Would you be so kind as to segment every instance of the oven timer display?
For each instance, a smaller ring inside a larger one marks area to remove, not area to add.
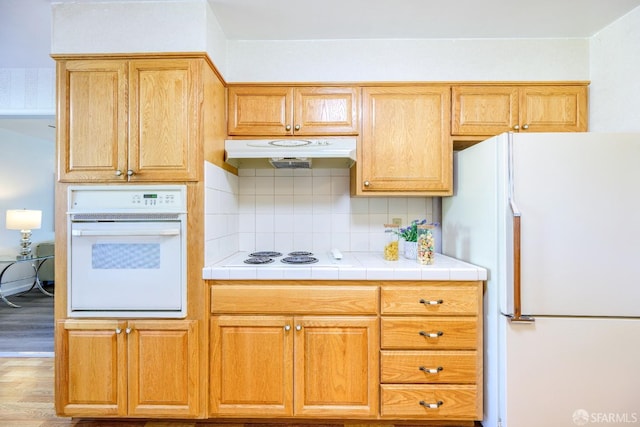
[[[134,194],[132,199],[132,203],[138,205],[150,206],[165,205],[170,205],[175,203],[175,199],[173,194],[146,193],[139,194]]]

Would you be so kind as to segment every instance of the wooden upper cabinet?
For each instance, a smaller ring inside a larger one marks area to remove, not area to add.
[[[57,81],[58,103],[57,131],[58,151],[58,176],[61,181],[103,181],[114,180],[116,171],[126,171],[128,134],[127,124],[128,112],[127,92],[128,88],[128,68],[127,61],[117,60],[73,60],[57,62]]]
[[[526,131],[533,132],[587,132],[588,111],[587,86],[533,86],[531,87],[524,87],[520,89],[520,132]]]
[[[452,87],[452,135],[491,136],[510,131],[517,132],[579,132],[587,130],[587,85],[549,85],[515,86],[487,85],[462,85]]]
[[[228,134],[250,136],[314,136],[357,135],[359,131],[359,88],[343,86],[295,87],[250,86],[230,86],[228,90]]]
[[[198,139],[200,135],[200,60],[188,59],[139,59],[135,60],[103,59],[79,60],[60,60],[57,65],[58,115],[57,121],[58,143],[58,178],[62,182],[186,181],[197,180],[200,165]]]
[[[197,61],[182,59],[166,59],[162,60],[135,60],[130,62],[129,73],[129,98],[130,108],[128,166],[134,172],[129,181],[146,181],[150,180],[173,181],[196,180],[199,163],[198,151],[200,91],[196,89],[200,87],[200,75]]]
[[[450,195],[452,191],[452,148],[450,136],[450,86],[408,86],[368,87],[363,89],[363,128],[356,166],[356,182],[351,191],[358,195]]]

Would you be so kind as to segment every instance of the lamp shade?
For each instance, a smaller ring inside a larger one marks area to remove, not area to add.
[[[29,210],[23,209],[21,210],[6,210],[6,228],[13,230],[28,230],[39,229],[41,225],[42,210]]]

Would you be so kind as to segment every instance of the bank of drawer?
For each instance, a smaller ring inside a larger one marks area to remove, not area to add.
[[[449,419],[472,420],[481,418],[478,391],[476,385],[389,385],[383,384],[381,388],[381,417],[386,418],[407,418],[438,419],[442,420]]]
[[[475,350],[478,346],[478,332],[475,318],[433,317],[381,317],[381,340],[383,349],[468,349]]]
[[[342,286],[292,285],[224,285],[211,287],[211,313],[268,314],[278,313],[297,314],[378,314],[378,288],[374,286],[354,286],[346,285]]]
[[[380,360],[381,366],[381,383],[388,383],[441,384],[443,383],[474,384],[478,380],[477,357],[476,351],[382,351]]]
[[[439,285],[427,286],[381,286],[381,314],[390,314],[429,315],[477,315],[481,299],[480,285],[459,285],[453,286]]]

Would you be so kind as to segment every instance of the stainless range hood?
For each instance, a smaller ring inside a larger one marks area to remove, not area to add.
[[[239,168],[299,168],[323,167],[332,168],[350,168],[356,161],[356,138],[351,136],[346,138],[313,138],[295,139],[225,140],[225,159],[227,163]]]

